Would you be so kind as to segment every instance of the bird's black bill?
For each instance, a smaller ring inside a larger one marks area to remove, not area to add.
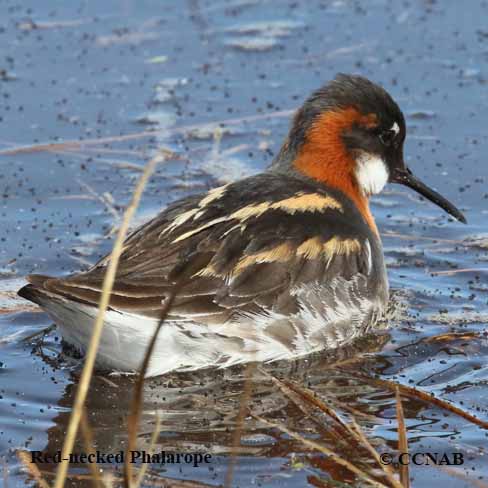
[[[408,168],[402,169],[395,172],[391,181],[397,183],[399,183],[411,188],[426,198],[440,207],[459,221],[463,223],[467,223],[466,219],[462,213],[450,202],[438,193],[430,188],[414,176]]]

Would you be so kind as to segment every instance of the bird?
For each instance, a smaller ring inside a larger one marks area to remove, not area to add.
[[[370,209],[369,198],[382,191],[387,183],[398,183],[411,188],[465,224],[466,218],[454,205],[419,180],[405,164],[403,150],[407,127],[401,109],[383,87],[359,75],[339,74],[308,97],[292,118],[288,135],[269,167],[259,173],[177,201],[129,235],[125,240],[107,310],[96,362],[99,369],[115,372],[136,372],[141,366],[149,343],[163,318],[146,372],[148,377],[174,372],[227,367],[245,363],[295,359],[317,352],[337,349],[374,330],[388,303],[389,288],[380,235]],[[62,277],[31,275],[17,294],[41,306],[59,328],[65,342],[84,352],[89,342],[110,254],[85,271]]]

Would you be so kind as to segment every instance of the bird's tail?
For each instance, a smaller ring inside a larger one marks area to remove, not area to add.
[[[50,276],[33,274],[28,276],[27,275],[28,284],[21,288],[17,293],[19,296],[39,305],[43,305],[45,303],[48,293],[44,286],[47,281],[52,278]]]

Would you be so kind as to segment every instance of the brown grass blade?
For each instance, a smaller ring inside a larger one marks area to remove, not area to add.
[[[5,461],[2,461],[2,472],[3,484],[4,488],[9,488],[9,484],[8,479],[9,474],[7,465]]]
[[[423,340],[424,343],[445,342],[457,340],[469,340],[474,339],[481,338],[480,333],[476,332],[448,332],[450,333],[439,334],[434,336],[428,337]]]
[[[380,454],[378,452],[370,442],[365,435],[363,431],[357,422],[353,418],[351,421],[351,426],[354,430],[361,441],[362,445],[370,452],[377,463],[384,472],[388,480],[394,488],[404,488],[401,482],[397,480],[395,472],[391,466],[383,463],[381,460]]]
[[[323,401],[319,397],[315,396],[313,392],[307,388],[298,385],[290,381],[283,380],[284,385],[300,395],[305,399],[311,404],[316,406],[320,410],[337,422],[343,429],[351,434],[348,424],[342,420],[336,412]],[[276,377],[275,380],[280,381],[276,379]]]
[[[27,336],[22,339],[22,342],[28,342],[37,337],[46,335],[56,328],[54,327],[56,327],[53,323],[53,325],[47,327],[41,330]]]
[[[75,140],[71,140],[59,143],[44,143],[32,145],[18,146],[11,148],[0,150],[0,156],[6,155],[5,156],[21,154],[26,154],[38,152],[58,152],[78,150],[86,146],[99,145],[116,142],[122,142],[135,139],[141,139],[147,137],[155,136],[158,132],[154,131],[142,131],[144,132],[126,134],[126,135],[106,137],[97,139]]]
[[[377,417],[371,414],[366,413],[347,404],[334,398],[329,401],[333,404],[333,409],[339,409],[343,410],[351,415],[356,418],[361,418],[368,421],[373,422],[377,422]]]
[[[133,480],[133,467],[129,460],[129,452],[136,449],[138,428],[139,423],[142,410],[143,400],[143,392],[145,377],[158,335],[177,292],[177,284],[176,287],[168,298],[161,312],[161,317],[157,327],[146,350],[144,358],[136,381],[131,407],[131,411],[128,417],[128,439],[124,467],[124,485],[131,488]]]
[[[219,488],[215,485],[211,485],[193,480],[180,480],[161,476],[157,473],[151,472],[151,479],[145,481],[145,486],[156,486],[164,488]],[[113,471],[107,471],[104,479],[105,487],[108,488],[114,486],[114,482],[121,482],[123,478]],[[75,481],[91,481],[92,477],[91,474],[77,474],[71,473],[67,475],[67,479]],[[51,478],[55,476],[55,473],[43,470],[39,472],[47,478]],[[79,486],[86,486],[86,484],[82,484]]]
[[[54,488],[63,488],[68,468],[69,455],[72,451],[80,421],[82,412],[94,368],[96,356],[104,322],[104,316],[107,309],[115,277],[119,259],[122,253],[123,244],[132,218],[137,208],[144,189],[157,164],[165,160],[165,155],[160,154],[147,163],[144,172],[140,178],[135,189],[132,200],[126,210],[116,238],[104,278],[99,307],[88,349],[85,357],[85,361],[67,431],[62,450],[61,461],[58,468]]]
[[[271,422],[259,416],[251,414],[253,418],[271,427],[279,430],[293,438],[301,442],[305,445],[326,455],[333,459],[337,463],[344,467],[372,486],[379,488],[388,488],[386,485],[372,478],[364,471],[357,467],[353,464],[340,456],[330,449],[324,446],[304,437],[297,433],[289,430],[282,424]]]
[[[365,436],[361,428],[353,418],[350,425],[342,420],[335,411],[318,397],[309,389],[289,381],[282,381],[272,376],[276,383],[283,386],[282,391],[287,395],[290,390],[300,395],[305,400],[330,417],[339,425],[343,435],[343,439],[349,442],[353,439],[355,442],[352,447],[357,447],[358,443],[364,446],[373,457],[373,458],[384,472],[389,481],[394,488],[403,488],[402,484],[395,478],[395,474],[391,466],[385,465],[381,462],[380,455]],[[289,396],[293,401],[293,397]]]
[[[49,488],[48,483],[44,479],[36,464],[31,462],[31,458],[29,453],[25,451],[17,451],[17,455],[19,459],[32,477],[38,484],[42,488]]]
[[[326,424],[323,418],[318,418],[316,414],[318,411],[326,415],[328,414],[315,406],[301,396],[283,384],[279,385],[281,390],[304,414],[310,420],[317,426],[317,433],[321,433],[329,436],[333,438],[338,447],[346,444],[345,443],[351,444],[354,439],[351,439],[349,433],[342,423],[338,423],[332,418],[332,423]]]
[[[44,143],[32,145],[21,146],[0,150],[0,156],[22,154],[47,151],[54,152],[76,150],[88,146],[101,145],[109,143],[126,141],[156,136],[159,131],[154,130],[152,131],[143,131],[136,133],[131,133],[119,136],[113,136],[95,139],[75,140],[70,140],[60,143]],[[195,130],[214,126],[216,127],[240,124],[275,118],[288,117],[292,115],[296,110],[292,109],[268,113],[253,115],[207,123],[176,127],[168,129],[164,129],[164,133],[169,136],[174,135],[185,134]]]
[[[402,402],[399,388],[397,387],[395,392],[396,398],[396,409],[398,425],[398,450],[400,454],[408,453],[408,441]],[[408,463],[402,463],[399,468],[400,470],[400,479],[401,483],[404,488],[410,488],[409,469]]]
[[[488,488],[488,484],[478,479],[473,479],[467,476],[466,472],[462,469],[446,466],[433,464],[432,466],[444,472],[453,477],[461,480],[466,483],[471,485],[476,488]]]
[[[102,381],[108,385],[112,388],[118,389],[119,387],[119,385],[118,385],[114,382],[104,376],[98,376],[98,379]]]
[[[155,448],[160,433],[161,427],[161,420],[158,412],[156,415],[156,423],[155,428],[151,437],[150,447],[146,450],[151,457],[154,452]],[[136,480],[133,486],[136,488],[140,487],[143,481],[148,468],[148,464],[144,462],[138,472]]]
[[[410,398],[421,400],[444,409],[461,417],[476,425],[485,429],[488,429],[488,422],[479,418],[444,400],[435,397],[421,390],[388,380],[376,378],[372,378],[366,375],[354,373],[355,377],[363,379],[365,381],[375,385],[385,387],[396,393],[396,388],[399,388],[401,394]]]
[[[247,413],[247,409],[252,391],[252,379],[256,369],[256,363],[250,363],[246,366],[245,379],[243,387],[243,391],[241,395],[238,415],[236,421],[236,426],[233,433],[232,445],[229,464],[226,473],[224,484],[224,488],[231,488],[236,464],[236,458],[241,441],[241,437],[245,418]]]
[[[462,244],[463,241],[461,240],[446,239],[432,236],[433,237],[423,235],[413,234],[406,234],[400,233],[393,231],[387,231],[380,233],[384,236],[389,237],[395,237],[406,240],[415,240],[415,241],[419,240],[432,241],[442,243],[458,244]]]
[[[292,400],[298,408],[300,408],[304,414],[308,415],[316,424],[319,420],[313,417],[312,407],[316,408],[323,413],[329,416],[334,422],[331,433],[339,440],[351,440],[349,437],[351,433],[346,423],[337,415],[335,411],[324,402],[318,398],[305,388],[288,381],[283,381],[269,374],[272,380],[288,398]],[[351,435],[355,438],[354,434]]]
[[[476,272],[476,273],[481,272],[479,273],[484,272],[484,273],[488,272],[488,268],[465,268],[461,269],[457,269],[438,271],[437,271],[429,273],[433,276],[449,276],[461,273]]]
[[[85,452],[89,454],[93,454],[96,460],[96,454],[94,448],[94,440],[92,431],[88,421],[87,412],[85,407],[83,406],[82,414],[80,422],[81,432],[84,444]],[[103,483],[98,470],[98,466],[96,462],[89,462],[88,465],[92,475],[93,479],[93,483],[96,488],[103,488]]]

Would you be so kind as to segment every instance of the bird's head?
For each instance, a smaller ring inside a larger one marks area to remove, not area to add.
[[[416,178],[404,162],[403,149],[406,133],[405,119],[399,107],[384,89],[363,77],[339,74],[335,79],[312,94],[297,112],[285,144],[274,162],[272,167],[300,173],[342,190],[358,204],[366,202],[369,196],[380,192],[388,182],[402,184],[413,189],[462,222],[466,222],[462,213],[450,202]]]

